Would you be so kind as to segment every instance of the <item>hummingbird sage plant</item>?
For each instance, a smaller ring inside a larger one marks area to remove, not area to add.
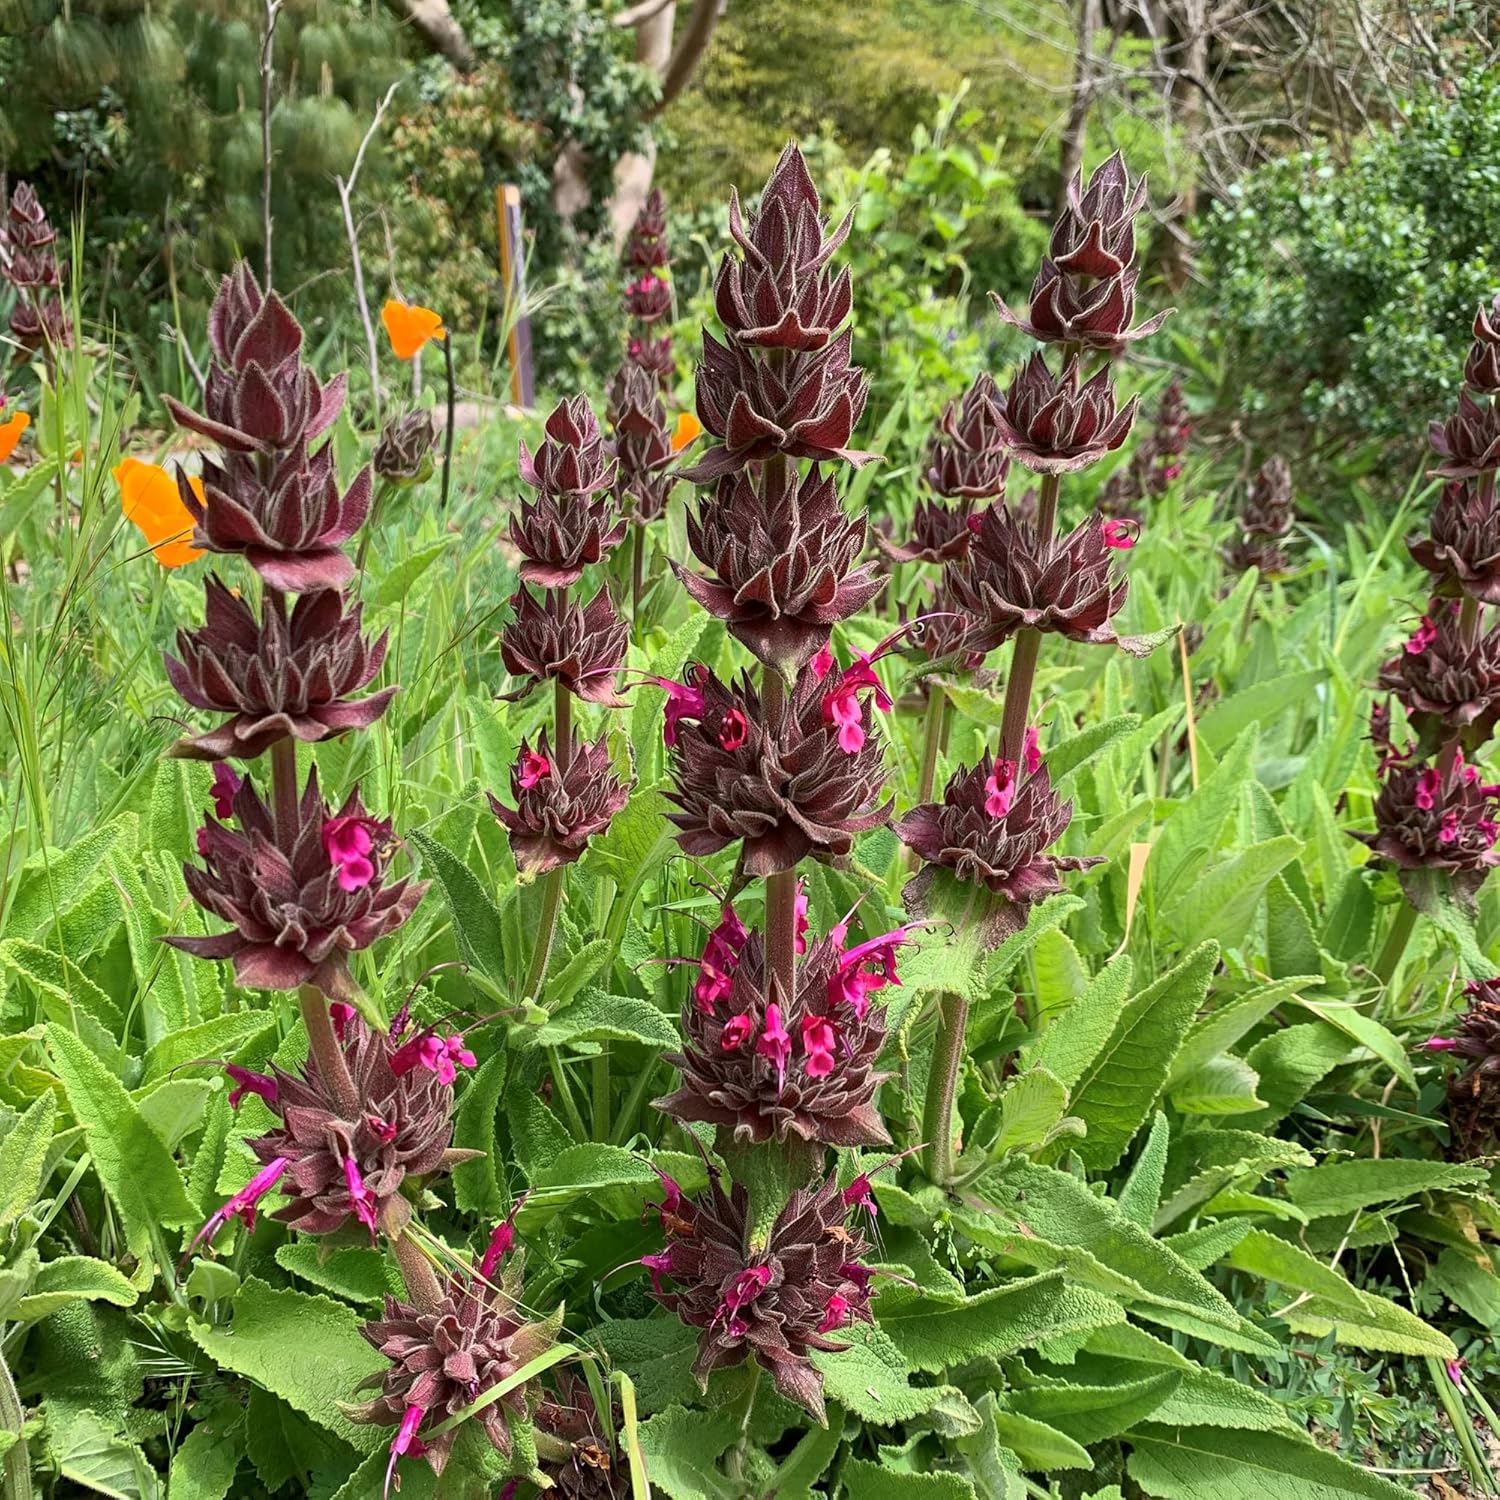
[[[645,1259],[661,1302],[699,1332],[697,1378],[750,1358],[770,1373],[778,1390],[822,1420],[821,1378],[808,1352],[845,1348],[838,1331],[868,1316],[867,1244],[845,1222],[869,1198],[866,1184],[851,1198],[825,1170],[826,1149],[881,1145],[889,1139],[873,1102],[885,1024],[871,993],[898,980],[894,960],[905,930],[851,942],[847,919],[810,943],[800,862],[845,857],[856,837],[890,818],[879,715],[892,707],[875,667],[895,639],[840,666],[829,643],[833,627],[865,606],[881,587],[872,565],[860,562],[868,526],[841,509],[836,474],[868,458],[849,446],[865,400],[865,376],[850,364],[850,274],[830,268],[851,220],[829,231],[801,153],[786,148],[750,217],[732,196],[728,223],[734,243],[714,282],[723,340],[706,332],[697,383],[697,410],[713,443],[685,475],[703,488],[688,534],[699,567],[675,565],[686,589],[760,664],[758,683],[748,672],[726,683],[705,665],[689,664],[683,682],[660,681],[667,694],[665,734],[678,843],[691,856],[737,851],[732,892],[759,878],[763,895],[761,928],[748,930],[730,900],[706,942],[691,996],[683,1008],[679,1087],[656,1103],[680,1122],[712,1124],[730,1185],[714,1166],[707,1194],[690,1203],[669,1180],[661,1215],[668,1248]]]
[[[197,550],[243,558],[260,589],[244,593],[209,574],[203,627],[181,630],[166,673],[190,709],[217,716],[217,724],[183,739],[172,753],[216,762],[211,811],[197,834],[198,862],[183,866],[188,892],[225,931],[168,939],[195,957],[228,961],[245,989],[296,992],[308,1049],[305,1063],[261,1072],[230,1064],[232,1106],[254,1094],[276,1120],[271,1129],[246,1140],[261,1169],[201,1228],[187,1250],[210,1249],[217,1232],[233,1216],[253,1227],[261,1200],[280,1195],[272,1217],[301,1233],[325,1237],[349,1228],[390,1244],[406,1284],[407,1301],[391,1302],[373,1340],[395,1363],[382,1398],[360,1409],[357,1418],[395,1426],[386,1488],[401,1454],[421,1451],[439,1471],[453,1437],[450,1429],[425,1439],[423,1422],[455,1415],[551,1341],[554,1330],[514,1316],[512,1291],[451,1281],[445,1289],[411,1229],[425,1186],[470,1154],[452,1149],[453,1090],[460,1073],[477,1061],[461,1036],[411,1023],[406,1006],[386,1030],[375,1029],[353,1006],[359,995],[348,960],[408,920],[427,887],[391,871],[401,845],[390,823],[368,812],[356,787],[336,809],[322,795],[316,765],[300,780],[296,746],[368,728],[383,714],[397,688],[368,691],[384,665],[387,638],[367,639],[352,591],[357,571],[343,548],[369,516],[370,471],[341,487],[327,434],[344,401],[345,378],[324,385],[302,361],[303,330],[278,296],[241,264],[222,284],[210,314],[211,361],[201,414],[169,401],[178,423],[218,444],[220,459],[204,461],[202,489],[179,471],[178,486]],[[564,570],[598,538],[586,523],[574,535],[545,517],[532,523],[550,567]],[[495,1404],[478,1420],[494,1447],[511,1451],[505,1411]],[[432,1357],[441,1347],[449,1360],[450,1385],[434,1382]],[[508,1401],[525,1412],[535,1390],[518,1386]]]
[[[1374,967],[1382,984],[1391,981],[1420,910],[1449,895],[1468,906],[1491,868],[1500,863],[1500,785],[1486,783],[1480,766],[1500,714],[1500,626],[1487,612],[1495,605],[1494,550],[1500,527],[1496,480],[1500,467],[1500,300],[1491,306],[1478,308],[1455,415],[1430,424],[1429,441],[1439,461],[1431,472],[1446,483],[1429,521],[1428,534],[1408,543],[1412,556],[1429,574],[1433,593],[1418,624],[1380,671],[1378,686],[1389,694],[1372,715],[1372,738],[1381,756],[1374,832],[1357,834],[1380,863],[1397,872],[1404,894]],[[1405,737],[1392,719],[1393,699],[1405,723]]]
[[[1138,400],[1117,403],[1111,363],[1133,342],[1160,327],[1166,312],[1133,326],[1137,278],[1135,220],[1146,204],[1146,181],[1132,181],[1118,152],[1084,181],[1075,177],[1032,288],[1029,312],[1022,317],[994,297],[999,315],[1043,346],[1023,362],[999,405],[995,425],[1010,462],[1040,477],[1034,511],[999,499],[971,519],[972,538],[966,554],[946,562],[945,590],[968,623],[968,649],[987,653],[1010,643],[999,745],[974,767],[958,766],[939,801],[921,803],[898,821],[895,829],[922,862],[904,895],[914,916],[930,915],[939,877],[957,882],[965,894],[961,918],[991,944],[1024,926],[1029,904],[1061,887],[1060,873],[1094,861],[1048,853],[1068,827],[1072,807],[1051,788],[1034,724],[1033,684],[1042,640],[1048,635],[1142,652],[1151,643],[1120,637],[1112,626],[1129,588],[1116,563],[1137,537],[1136,523],[1091,514],[1068,529],[1058,519],[1063,476],[1084,470],[1125,443]],[[955,1134],[953,1103],[963,1065],[968,1003],[952,993],[941,998],[923,1119],[927,1174],[941,1186],[954,1180]]]

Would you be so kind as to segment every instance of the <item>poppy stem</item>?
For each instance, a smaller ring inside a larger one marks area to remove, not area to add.
[[[953,1108],[958,1077],[961,1071],[969,1006],[966,999],[954,993],[941,994],[938,1003],[938,1021],[932,1062],[924,1100],[923,1133],[926,1143],[924,1155],[927,1175],[933,1183],[946,1188],[954,1178],[953,1141]]]
[[[451,484],[451,468],[454,444],[455,413],[456,407],[456,382],[453,352],[454,335],[451,331],[442,340],[445,362],[446,390],[446,422],[444,442],[444,459],[440,498],[440,507],[446,510],[449,500]]]
[[[361,1118],[361,1099],[333,1026],[326,997],[316,986],[308,984],[299,988],[298,1001],[302,1020],[308,1039],[310,1056],[315,1060],[320,1077],[331,1091],[344,1118],[352,1125]]]

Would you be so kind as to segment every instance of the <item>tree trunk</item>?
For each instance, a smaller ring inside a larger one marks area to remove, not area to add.
[[[390,9],[411,27],[431,50],[445,57],[460,72],[471,72],[476,64],[475,54],[464,30],[452,13],[446,0],[387,0]]]
[[[610,210],[613,235],[617,250],[621,248],[643,205],[651,187],[657,151],[654,136],[649,139],[643,151],[624,155],[617,161],[614,176],[614,191]],[[661,76],[665,74],[671,60],[676,8],[675,0],[670,0],[662,9],[639,23],[636,28],[636,60]]]
[[[1075,30],[1076,46],[1074,75],[1069,106],[1060,144],[1060,176],[1055,211],[1060,215],[1066,207],[1069,184],[1082,167],[1088,120],[1096,90],[1094,38],[1102,23],[1102,0],[1077,0],[1075,11]]]

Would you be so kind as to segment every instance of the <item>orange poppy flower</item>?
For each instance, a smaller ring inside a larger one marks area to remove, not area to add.
[[[189,545],[193,522],[181,499],[175,478],[163,467],[127,457],[112,472],[121,489],[123,510],[126,518],[138,527],[159,562],[164,568],[173,569],[203,556],[202,550]],[[202,481],[194,475],[188,482],[201,503],[203,499]]]
[[[402,360],[412,359],[430,340],[440,341],[446,338],[441,316],[431,309],[391,299],[384,304],[381,317],[396,357]]]
[[[701,435],[704,430],[702,424],[692,412],[685,411],[679,414],[671,440],[671,448],[674,453],[679,452]]]
[[[31,418],[27,413],[18,411],[5,420],[0,422],[0,463],[7,462],[14,451],[24,430],[29,426]]]

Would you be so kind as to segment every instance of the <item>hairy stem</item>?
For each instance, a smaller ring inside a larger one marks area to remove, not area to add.
[[[553,750],[560,774],[566,772],[571,759],[572,743],[572,696],[561,680],[556,678],[554,693]]]
[[[277,837],[285,854],[290,855],[296,836],[299,819],[299,796],[295,741],[289,735],[271,746],[271,788]]]
[[[27,1439],[22,1435],[25,1416],[8,1364],[0,1353],[0,1430],[17,1434],[17,1439],[6,1454],[0,1472],[3,1476],[4,1500],[31,1500],[33,1493],[30,1474],[30,1458]]]
[[[402,1232],[392,1240],[392,1249],[402,1273],[411,1302],[422,1312],[435,1311],[443,1299],[442,1290],[432,1263],[409,1233]]]
[[[298,992],[299,1009],[309,1043],[310,1055],[315,1059],[320,1077],[331,1091],[344,1118],[352,1123],[361,1117],[361,1100],[333,1026],[326,998],[315,985],[303,985]]]
[[[1397,910],[1392,926],[1374,966],[1375,976],[1383,986],[1389,984],[1412,935],[1418,914],[1416,908],[1404,900]]]
[[[928,698],[924,723],[924,744],[917,791],[917,803],[926,803],[932,800],[937,765],[945,733],[947,698],[942,689],[929,679],[928,684]]]
[[[957,994],[947,993],[939,997],[937,1030],[935,1038],[933,1058],[924,1101],[923,1134],[926,1142],[925,1159],[928,1178],[940,1186],[947,1186],[954,1177],[953,1141],[954,1132],[953,1109],[958,1077],[961,1071],[969,1006],[967,1000]]]
[[[1030,717],[1031,699],[1042,633],[1032,628],[1022,628],[1014,638],[1004,701],[999,755],[1004,759],[1018,763],[1021,755],[1026,729]]]
[[[765,912],[767,968],[781,988],[783,1004],[790,1002],[796,991],[796,920],[797,874],[794,868],[767,877],[765,881]]]
[[[1480,634],[1481,611],[1479,601],[1466,592],[1462,597],[1460,608],[1460,629],[1462,638],[1466,645],[1471,647],[1476,644]]]
[[[531,961],[522,992],[524,998],[539,1002],[540,993],[546,974],[555,936],[562,895],[564,868],[560,866],[547,872],[541,883],[541,909]]]

